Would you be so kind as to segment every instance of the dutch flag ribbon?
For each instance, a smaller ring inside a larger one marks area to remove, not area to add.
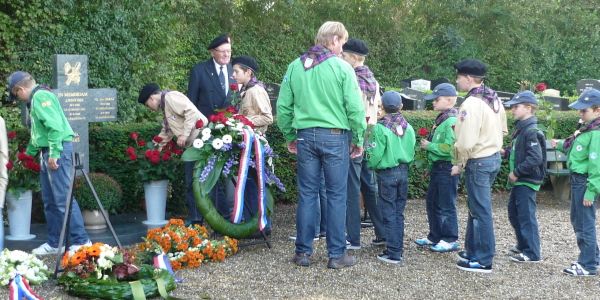
[[[9,287],[10,291],[9,298],[11,300],[20,300],[24,297],[30,300],[42,300],[38,295],[34,293],[30,287],[26,278],[17,273],[11,281]]]

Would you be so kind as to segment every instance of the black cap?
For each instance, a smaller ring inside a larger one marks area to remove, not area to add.
[[[160,91],[160,88],[158,84],[154,83],[150,83],[150,84],[145,85],[140,92],[138,99],[139,104],[145,104],[150,96]]]
[[[465,75],[475,77],[484,78],[486,72],[487,72],[488,68],[485,64],[480,61],[476,59],[468,59],[454,64],[454,68],[456,69],[457,75]]]
[[[207,48],[207,50],[210,50],[216,48],[221,45],[226,43],[229,44],[230,44],[230,37],[226,34],[224,34],[217,37],[211,42]]]
[[[240,65],[250,69],[255,73],[259,71],[259,66],[255,59],[253,57],[249,56],[239,56],[232,59],[232,65]]]
[[[352,38],[354,39],[349,39],[343,46],[343,51],[348,52],[354,53],[362,56],[366,56],[369,51],[369,49],[367,45],[362,40]]]

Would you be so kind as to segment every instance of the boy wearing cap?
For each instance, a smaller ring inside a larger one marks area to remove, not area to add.
[[[58,245],[66,208],[66,201],[69,190],[73,147],[71,142],[74,137],[74,133],[65,116],[57,97],[51,92],[49,87],[36,84],[35,79],[26,72],[19,71],[10,75],[8,80],[10,93],[9,100],[19,99],[25,102],[30,100],[31,137],[26,150],[27,155],[34,156],[40,153],[40,179],[42,190],[42,197],[48,229],[48,241],[32,251],[33,254],[44,255],[58,253]],[[69,250],[72,254],[83,245],[91,246],[91,242],[85,230],[80,209],[75,198],[72,203],[69,227],[70,238],[72,245]],[[65,248],[61,247],[61,253]]]
[[[552,140],[550,145],[567,154],[567,166],[571,173],[570,177],[571,189],[571,203],[570,220],[575,232],[580,253],[577,262],[572,264],[571,267],[563,270],[565,274],[575,276],[593,276],[597,274],[599,252],[596,234],[596,216],[597,200],[600,193],[600,160],[598,156],[600,149],[600,91],[593,89],[588,89],[581,94],[577,101],[568,106],[578,110],[581,118],[584,122],[583,126],[572,135],[564,141]]]
[[[374,226],[376,237],[372,242],[375,245],[385,245],[385,236],[380,209],[376,200],[376,193],[374,175],[373,171],[367,167],[367,163],[362,156],[350,161],[348,178],[347,199],[346,226],[348,243],[347,248],[356,250],[361,248],[360,241],[361,220],[360,211],[360,194],[362,190],[365,207],[370,214]],[[379,92],[379,85],[369,67],[364,64],[365,58],[369,51],[368,47],[361,39],[349,39],[343,46],[343,51],[340,57],[347,62],[353,67],[356,74],[360,89],[367,120],[367,130],[364,136],[368,136],[372,127],[377,124],[377,115],[381,99]],[[351,141],[352,137],[350,132],[349,138]]]
[[[433,100],[433,107],[435,111],[442,111],[435,119],[433,127],[426,139],[421,139],[421,148],[427,151],[427,157],[430,162],[423,174],[423,178],[429,177],[430,181],[426,198],[426,207],[429,225],[429,232],[426,238],[415,239],[415,243],[421,246],[428,246],[432,251],[441,252],[458,251],[458,223],[456,207],[458,184],[460,176],[456,175],[450,175],[452,167],[452,159],[451,150],[455,141],[454,127],[457,121],[458,113],[454,106],[458,95],[453,85],[446,83],[442,83],[434,88],[433,93],[424,97],[425,100]]]
[[[541,258],[540,242],[538,226],[536,215],[536,193],[540,188],[546,173],[546,164],[545,137],[537,126],[537,119],[534,115],[539,101],[531,91],[523,91],[516,94],[511,101],[504,104],[512,105],[511,109],[515,120],[515,129],[512,133],[509,147],[501,151],[509,161],[509,168],[510,172],[506,188],[512,188],[508,204],[508,217],[517,237],[517,245],[508,251],[514,254],[510,257],[511,261],[526,263],[539,262]]]
[[[402,105],[401,95],[395,91],[386,91],[382,97],[382,104],[386,113],[373,128],[367,147],[367,153],[368,167],[376,171],[378,176],[378,189],[381,202],[381,211],[385,229],[387,249],[376,257],[381,260],[393,264],[399,264],[403,259],[404,217],[403,213],[405,208],[408,190],[408,168],[414,157],[414,147],[416,140],[414,130],[410,124],[406,121],[400,112]]]
[[[465,251],[457,252],[458,260],[457,267],[465,271],[491,273],[495,247],[491,199],[491,186],[500,169],[500,151],[503,141],[503,136],[508,133],[504,108],[494,91],[483,85],[484,76],[487,71],[487,66],[477,59],[469,59],[454,64],[457,74],[456,82],[460,91],[468,92],[465,100],[460,107],[458,119],[455,129],[456,140],[455,147],[456,164],[452,168],[452,175],[457,175],[466,170],[465,182],[468,195],[467,200],[469,214],[465,238]]]

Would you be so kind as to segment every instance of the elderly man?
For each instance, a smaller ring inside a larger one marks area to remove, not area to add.
[[[320,179],[317,175],[323,168],[327,191],[327,223],[326,236],[329,261],[327,267],[337,269],[356,265],[356,258],[346,254],[345,232],[346,195],[349,159],[363,156],[363,138],[366,127],[365,114],[360,91],[354,70],[338,56],[342,51],[342,47],[348,38],[348,33],[343,24],[338,22],[325,22],[319,30],[315,42],[316,46],[311,47],[308,51],[289,65],[283,80],[277,104],[278,123],[288,144],[288,150],[297,155],[297,171],[299,192],[296,225],[297,229],[296,249],[292,261],[299,266],[309,266],[313,251],[312,244],[315,232],[315,218],[318,210]],[[353,131],[353,138],[350,144],[347,136],[349,130]]]

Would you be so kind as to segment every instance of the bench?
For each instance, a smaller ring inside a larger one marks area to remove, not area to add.
[[[553,188],[554,194],[558,199],[567,201],[570,200],[570,173],[565,164],[567,160],[566,154],[563,153],[551,147],[550,139],[546,141],[547,169],[547,173],[550,177]]]

